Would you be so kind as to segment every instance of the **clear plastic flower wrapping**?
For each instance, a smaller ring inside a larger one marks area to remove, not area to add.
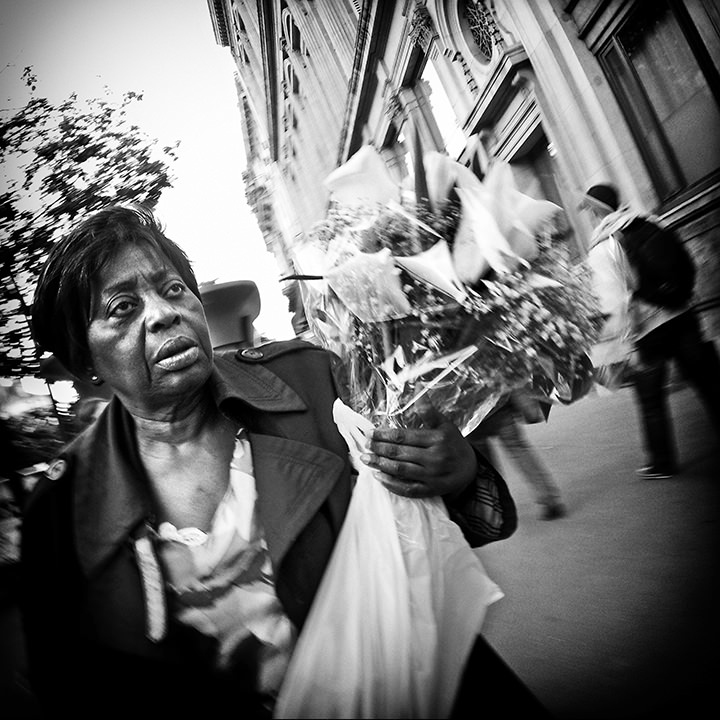
[[[433,202],[363,202],[336,204],[326,220],[316,226],[296,249],[296,267],[313,278],[301,280],[303,303],[309,327],[318,342],[339,356],[351,407],[376,425],[419,426],[423,420],[415,411],[418,398],[425,397],[467,435],[514,390],[548,402],[574,402],[592,386],[592,367],[587,353],[597,338],[600,321],[596,300],[589,291],[588,269],[582,262],[571,262],[568,244],[562,238],[564,217],[559,207],[546,201],[535,201],[517,192],[504,174],[485,183],[462,176],[462,192],[448,193]]]

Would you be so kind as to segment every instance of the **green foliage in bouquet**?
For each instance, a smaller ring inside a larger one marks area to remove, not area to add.
[[[341,188],[342,199],[296,250],[296,262],[302,271],[318,274],[303,285],[306,318],[320,343],[336,353],[344,364],[352,408],[375,423],[414,424],[413,405],[422,394],[468,434],[507,393],[521,388],[551,401],[572,402],[583,395],[591,385],[592,369],[587,354],[599,331],[595,298],[588,293],[588,269],[582,264],[570,264],[567,244],[560,239],[562,226],[560,207],[523,196],[505,181],[484,185],[465,168],[436,153],[429,158],[442,172],[430,176],[428,197],[381,200],[360,195],[351,203],[347,186]],[[363,187],[368,187],[368,173],[342,167],[334,189],[361,174]],[[357,154],[375,158],[366,148]]]
[[[485,382],[489,385],[496,383],[512,384],[514,388],[523,387],[541,397],[550,397],[569,403],[579,398],[588,388],[594,373],[586,353],[597,339],[601,324],[595,299],[587,290],[590,281],[589,270],[585,264],[570,264],[568,246],[563,243],[553,243],[549,234],[538,236],[539,251],[531,267],[504,274],[499,280],[484,280],[477,291],[469,291],[469,311],[488,345],[483,357],[486,363]]]

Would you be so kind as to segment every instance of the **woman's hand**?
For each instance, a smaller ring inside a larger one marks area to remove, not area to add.
[[[457,428],[427,402],[418,402],[415,411],[421,417],[424,427],[420,429],[388,428],[376,428],[369,439],[366,451],[360,458],[366,465],[379,471],[376,475],[386,488],[395,494],[416,498],[455,494],[463,491],[476,476],[477,462],[474,450]]]

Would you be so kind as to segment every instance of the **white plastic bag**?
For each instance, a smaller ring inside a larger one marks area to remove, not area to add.
[[[633,277],[626,255],[616,237],[612,235],[605,240],[597,243],[590,249],[588,256],[588,264],[592,272],[593,290],[598,300],[600,310],[606,317],[598,342],[591,349],[590,358],[596,370],[595,375],[599,385],[613,391],[620,387],[631,362],[635,337],[631,312],[632,300]]]
[[[290,663],[275,710],[276,718],[443,718],[450,714],[462,672],[489,604],[503,596],[499,589],[487,576],[478,557],[449,518],[441,499],[409,499],[389,493],[359,459],[371,424],[338,400],[334,408],[336,423],[348,443],[359,475],[341,533]]]

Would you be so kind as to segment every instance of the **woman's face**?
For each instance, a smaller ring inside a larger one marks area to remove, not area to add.
[[[94,282],[88,331],[88,343],[96,374],[108,383],[131,412],[146,417],[161,417],[174,412],[187,403],[193,403],[212,371],[212,348],[202,303],[185,284],[177,271],[151,248],[143,246],[124,246],[102,270]]]

